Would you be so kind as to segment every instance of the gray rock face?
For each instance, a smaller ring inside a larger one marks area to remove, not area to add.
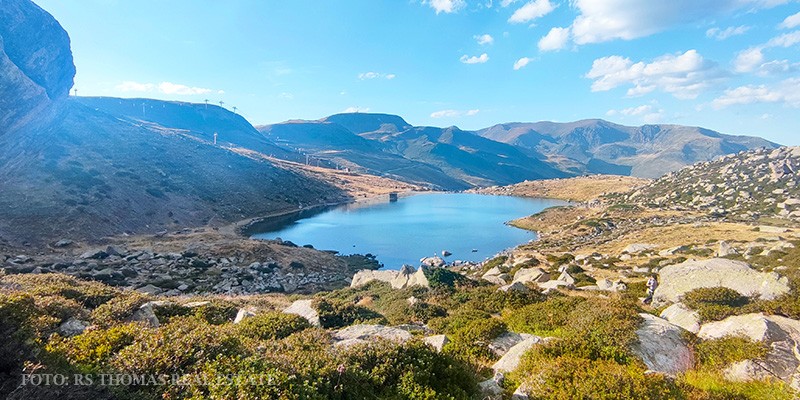
[[[414,270],[411,266],[398,271],[390,270],[363,270],[359,271],[354,275],[350,287],[358,287],[373,281],[379,281],[389,283],[394,289],[400,289],[415,286],[430,287],[429,281],[425,275],[424,267]]]
[[[289,307],[285,308],[282,312],[288,314],[293,314],[298,315],[306,319],[311,325],[316,327],[320,327],[321,325],[318,313],[312,306],[313,300],[309,299],[307,300],[298,300],[292,303]]]
[[[532,282],[536,283],[545,282],[550,279],[550,274],[546,272],[543,269],[536,267],[532,268],[523,268],[517,271],[514,275],[513,283],[528,283]]]
[[[646,251],[655,249],[659,246],[652,244],[631,244],[626,247],[623,251],[623,253],[632,254],[637,254]]]
[[[149,326],[154,328],[160,326],[160,322],[154,312],[153,307],[157,305],[153,302],[149,302],[142,305],[139,309],[135,311],[131,318],[132,321],[142,322]]]
[[[356,344],[373,342],[378,339],[383,339],[393,341],[399,343],[404,343],[412,338],[412,334],[405,330],[393,327],[378,325],[361,324],[346,327],[337,331],[333,335],[334,344],[336,347],[345,346],[351,346]]]
[[[639,341],[632,347],[633,353],[640,357],[650,370],[672,375],[687,371],[694,366],[694,355],[682,335],[681,328],[665,320],[646,313],[639,314],[645,320],[636,332]]]
[[[253,317],[257,314],[256,313],[255,310],[248,308],[244,308],[238,310],[234,320],[232,323],[237,324],[248,318]]]
[[[46,112],[51,106],[53,101],[65,98],[72,86],[75,73],[68,35],[52,16],[28,0],[5,0],[0,10],[0,132],[8,132],[20,126],[48,116]]]
[[[508,352],[512,348],[521,342],[534,336],[533,335],[527,334],[521,334],[513,332],[505,332],[490,342],[488,346],[491,351],[497,356],[502,356]]]
[[[423,341],[427,344],[434,348],[437,352],[441,352],[443,348],[449,341],[446,335],[435,335],[429,336],[424,338]]]
[[[523,284],[519,282],[515,282],[510,284],[502,286],[497,291],[510,292],[526,293],[531,292],[529,288]]]
[[[681,264],[666,266],[659,271],[659,285],[655,292],[653,302],[654,306],[658,306],[679,301],[682,295],[694,289],[708,287],[726,287],[737,291],[745,295],[757,295],[764,299],[770,300],[789,291],[788,280],[773,272],[769,273],[762,273],[752,269],[747,263],[724,259],[711,259],[698,261],[687,261]]]
[[[496,373],[500,372],[505,373],[514,371],[518,366],[523,355],[535,345],[541,343],[544,339],[537,336],[530,336],[512,347],[491,367]]]
[[[742,336],[754,341],[764,342],[771,348],[764,360],[747,360],[736,363],[726,369],[725,374],[728,379],[741,381],[766,379],[778,377],[796,390],[800,390],[800,355],[797,350],[800,345],[800,321],[778,316],[766,316],[762,314],[749,314],[729,317],[724,320],[702,325],[697,336],[705,340],[722,338],[728,336]]]
[[[78,335],[84,332],[85,330],[90,324],[87,322],[79,320],[73,317],[72,317],[60,325],[58,329],[59,334],[66,337],[70,337]]]
[[[690,309],[681,303],[675,303],[662,311],[660,317],[690,332],[697,334],[700,329],[700,317],[698,313]]]

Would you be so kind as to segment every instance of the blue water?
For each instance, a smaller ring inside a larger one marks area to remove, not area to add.
[[[446,260],[481,261],[503,250],[536,239],[535,233],[506,225],[505,222],[536,213],[546,208],[566,204],[561,200],[537,199],[469,194],[435,193],[405,197],[394,203],[354,204],[337,207],[310,216],[303,215],[273,222],[272,226],[263,228],[253,238],[289,240],[299,245],[310,244],[321,250],[335,250],[343,254],[374,254],[387,269],[399,269],[403,264],[418,265],[421,258],[441,254],[444,249],[452,253]]]

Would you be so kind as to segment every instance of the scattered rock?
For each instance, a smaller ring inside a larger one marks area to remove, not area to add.
[[[701,319],[698,313],[690,309],[681,303],[676,303],[664,309],[660,314],[660,317],[688,331],[696,334],[699,332]]]
[[[245,319],[256,316],[255,310],[248,308],[241,308],[243,309],[239,309],[233,322],[234,324],[238,324],[239,323]]]
[[[441,258],[437,256],[433,256],[435,257],[431,257],[421,258],[420,262],[422,266],[432,267],[433,268],[442,267],[446,265],[446,261]]]
[[[532,268],[523,268],[519,270],[515,273],[514,278],[512,282],[517,283],[527,283],[532,282],[536,283],[545,282],[550,280],[550,274],[546,272],[543,269],[536,267]]]
[[[479,383],[479,387],[481,392],[481,400],[498,400],[502,399],[502,395],[504,391],[502,386],[504,379],[504,375],[501,373],[496,373],[493,378],[487,380]]]
[[[515,282],[510,284],[502,286],[498,289],[498,291],[509,292],[528,293],[531,291],[530,290],[527,286],[522,283],[518,282]]]
[[[160,322],[154,312],[153,307],[158,305],[154,302],[147,302],[134,312],[131,318],[132,321],[142,322],[149,326],[154,328],[160,326]]]
[[[58,329],[59,334],[65,337],[69,337],[76,336],[84,332],[86,328],[91,325],[87,322],[71,317],[65,322],[60,325]]]
[[[373,342],[378,339],[383,339],[393,341],[399,343],[403,343],[413,338],[412,334],[405,330],[397,328],[380,325],[374,325],[363,324],[359,325],[354,325],[346,327],[337,331],[333,335],[334,345],[338,347],[343,346],[347,347],[356,344]]]
[[[297,300],[288,307],[281,312],[288,314],[293,314],[298,315],[306,319],[311,325],[316,327],[320,327],[321,325],[318,313],[313,307],[313,300],[310,299],[306,300]]]
[[[518,366],[522,356],[531,348],[535,345],[542,342],[544,340],[537,336],[531,336],[511,347],[491,368],[496,372],[501,372],[505,373],[514,371]]]
[[[720,258],[738,254],[738,253],[730,244],[725,241],[721,241],[720,240],[718,249],[715,256],[720,257]]]
[[[652,244],[631,244],[623,249],[623,253],[631,254],[632,255],[641,253],[645,251],[656,249],[659,246]]]
[[[354,275],[350,287],[357,287],[362,286],[370,282],[375,281],[388,282],[394,289],[401,289],[414,286],[430,287],[429,281],[425,275],[424,268],[420,268],[416,270],[412,267],[406,265],[398,271],[388,270],[360,270]]]
[[[434,348],[437,352],[441,352],[443,348],[449,341],[446,335],[436,335],[432,336],[424,337],[423,341],[427,344]]]
[[[694,367],[694,356],[683,336],[681,328],[665,320],[646,313],[640,314],[644,321],[636,333],[639,341],[631,347],[632,352],[641,358],[650,370],[667,374],[673,375],[687,371]]]
[[[497,356],[500,357],[507,353],[510,349],[524,340],[532,337],[534,335],[526,334],[521,334],[513,332],[505,332],[491,341],[488,345],[489,349]]]

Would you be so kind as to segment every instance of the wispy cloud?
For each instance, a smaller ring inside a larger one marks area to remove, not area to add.
[[[706,36],[718,40],[724,40],[734,36],[742,35],[751,29],[747,26],[742,25],[744,26],[730,27],[725,29],[715,28],[708,29],[706,32]]]
[[[473,37],[477,42],[480,45],[490,45],[494,43],[494,39],[491,35],[487,34],[482,34],[484,35],[477,35]]]
[[[797,13],[789,16],[785,18],[783,22],[779,25],[780,28],[785,29],[791,29],[800,26],[800,12]]]
[[[444,13],[448,14],[451,13],[455,13],[464,8],[466,4],[464,0],[427,0],[426,2],[429,6],[435,10],[436,14]]]
[[[756,74],[764,76],[780,72],[790,72],[796,68],[797,64],[793,64],[786,60],[777,60],[767,61],[763,51],[773,48],[781,47],[786,48],[791,47],[800,43],[800,30],[779,35],[773,38],[763,44],[745,49],[739,52],[733,62],[734,71],[741,73],[755,72]]]
[[[757,103],[782,103],[794,108],[800,108],[800,78],[791,78],[774,85],[750,85],[742,86],[724,91],[723,95],[716,98],[711,103],[714,108],[719,109],[735,105],[745,105]]]
[[[554,10],[556,6],[555,6],[548,0],[534,0],[527,3],[515,11],[509,19],[508,22],[516,24],[524,23],[528,23],[543,16],[548,14]]]
[[[514,70],[518,70],[527,66],[534,59],[532,59],[528,57],[523,57],[519,59],[514,63],[513,68]]]
[[[349,107],[344,110],[343,109],[343,113],[365,113],[370,111],[370,108],[366,107],[365,107],[351,106],[353,107]]]
[[[363,73],[360,73],[357,77],[361,80],[380,79],[384,79],[389,80],[393,79],[397,76],[396,75],[392,73],[367,72]]]
[[[640,117],[646,123],[656,123],[662,121],[664,118],[664,109],[657,109],[651,105],[642,105],[640,106],[627,108],[619,110],[609,110],[605,115],[612,116],[633,116]]]
[[[479,64],[486,63],[489,59],[488,53],[484,53],[479,56],[473,56],[463,55],[460,59],[461,62],[467,64]]]
[[[442,110],[431,113],[430,118],[454,118],[468,116],[473,116],[479,113],[480,109],[462,110],[455,110],[450,109],[446,110]]]
[[[115,87],[118,91],[125,92],[152,92],[157,91],[164,94],[175,95],[198,95],[214,93],[220,94],[224,94],[224,90],[218,90],[199,87],[195,87],[169,82],[162,82],[158,84],[150,83],[141,83],[133,81],[124,81]]]

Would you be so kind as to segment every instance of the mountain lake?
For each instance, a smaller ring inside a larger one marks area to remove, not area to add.
[[[402,197],[396,202],[378,202],[372,201],[301,212],[260,222],[250,233],[254,239],[285,239],[299,245],[311,245],[320,250],[334,250],[342,254],[373,254],[388,269],[398,269],[404,264],[419,266],[421,257],[440,256],[445,250],[453,254],[444,260],[482,261],[505,249],[536,239],[536,233],[509,226],[506,222],[533,214],[550,207],[568,204],[561,200],[455,193],[428,193]]]

